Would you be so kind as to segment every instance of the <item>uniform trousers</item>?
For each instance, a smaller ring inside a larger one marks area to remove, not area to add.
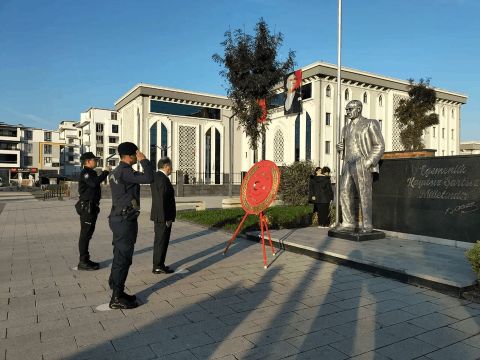
[[[97,219],[97,214],[93,215],[88,213],[82,213],[80,216],[80,221],[81,227],[78,245],[80,257],[80,261],[89,261],[90,257],[88,249],[89,249],[89,244],[95,230],[96,223]]]
[[[166,226],[166,222],[155,222],[154,225],[155,238],[154,240],[153,263],[154,268],[160,267],[164,267],[165,263],[166,255],[169,243],[171,231],[173,224],[168,227]]]
[[[109,218],[109,225],[113,233],[113,259],[109,281],[110,288],[113,290],[114,294],[121,294],[124,290],[125,284],[130,266],[131,265],[138,231],[138,224],[137,219],[132,220],[128,220],[121,216],[115,216],[111,215]]]
[[[372,229],[372,181],[373,177],[371,171],[364,166],[365,160],[361,158],[354,161],[344,163],[340,183],[340,201],[343,219],[342,226],[347,227],[355,227],[358,217],[357,195],[360,202],[360,207],[362,211],[363,229]]]

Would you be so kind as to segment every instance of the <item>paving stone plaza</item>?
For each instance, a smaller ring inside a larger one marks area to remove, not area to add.
[[[93,260],[102,262],[100,271],[82,272],[71,269],[77,265],[79,221],[73,207],[74,201],[6,200],[0,214],[0,326],[1,330],[0,359],[176,359],[319,359],[324,360],[357,359],[361,360],[408,359],[480,359],[480,304],[470,303],[438,292],[288,252],[280,252],[268,269],[263,269],[260,244],[238,238],[225,258],[222,253],[229,234],[179,222],[174,224],[167,262],[180,273],[169,275],[152,275],[153,226],[146,211],[139,217],[139,231],[133,263],[126,284],[129,293],[136,293],[144,304],[133,310],[97,311],[98,306],[109,302],[111,292],[107,284],[112,257],[111,232],[105,218],[112,203],[104,199],[96,230],[90,247]]]

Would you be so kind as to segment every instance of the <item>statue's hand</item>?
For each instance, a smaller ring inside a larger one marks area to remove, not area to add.
[[[337,143],[336,147],[338,152],[339,152],[343,151],[344,147],[344,146],[343,142],[339,142],[341,143]]]
[[[367,160],[366,159],[365,164],[366,169],[367,169],[371,168],[373,164],[371,160]]]

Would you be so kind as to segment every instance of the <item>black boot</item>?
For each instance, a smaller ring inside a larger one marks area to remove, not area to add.
[[[131,309],[135,308],[139,305],[138,304],[135,300],[131,301],[124,296],[123,297],[124,292],[113,292],[111,300],[108,306],[112,309]]]
[[[135,302],[137,300],[136,295],[130,295],[124,292],[122,292],[121,297],[122,297],[132,302]]]
[[[88,271],[97,270],[100,268],[100,264],[87,259],[87,260],[80,261],[78,265],[78,270],[86,270]]]

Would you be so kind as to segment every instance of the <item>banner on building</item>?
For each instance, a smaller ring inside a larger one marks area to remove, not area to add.
[[[302,112],[301,93],[302,75],[302,71],[301,69],[291,73],[285,77],[284,82],[284,86],[286,95],[285,99],[284,108],[284,114],[287,115],[294,114],[298,114]]]

